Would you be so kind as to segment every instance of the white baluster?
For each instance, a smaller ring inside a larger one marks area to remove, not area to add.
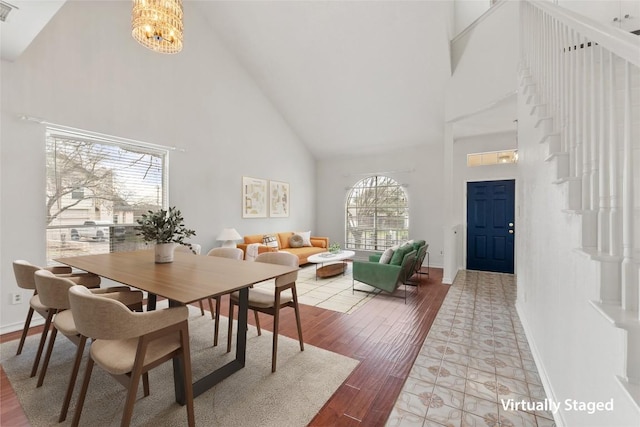
[[[576,88],[577,62],[575,44],[576,40],[574,31],[568,28],[569,34],[568,40],[569,44],[568,50],[569,60],[569,74],[568,78],[569,82],[568,117],[568,138],[570,158],[570,177],[576,177],[577,175],[576,165],[577,145],[577,127],[576,118],[577,92]]]
[[[600,103],[599,106],[599,133],[598,137],[599,151],[599,183],[598,187],[600,191],[598,221],[598,251],[602,253],[608,253],[610,241],[609,236],[610,206],[610,198],[609,176],[608,169],[609,165],[608,160],[608,147],[606,139],[607,122],[606,107],[607,98],[605,95],[605,81],[606,77],[605,72],[605,58],[604,49],[599,48],[599,56],[600,60],[598,86]]]
[[[589,43],[587,39],[583,39],[582,49],[581,47],[582,67],[581,107],[582,145],[582,209],[587,211],[590,207],[590,180],[591,148],[590,150],[591,138],[589,124],[589,112],[590,108],[589,87],[589,54],[591,50],[588,46]]]
[[[599,173],[599,167],[598,158],[599,154],[598,135],[598,117],[597,110],[598,100],[597,96],[598,80],[596,69],[596,54],[601,48],[594,43],[591,43],[590,54],[590,73],[591,79],[589,83],[590,89],[590,101],[589,105],[590,117],[590,141],[591,153],[590,158],[591,162],[590,167],[590,198],[590,205],[589,209],[596,213],[599,206],[599,181],[598,177]]]
[[[623,250],[622,273],[622,305],[624,309],[632,311],[638,310],[638,270],[633,258],[634,242],[633,230],[634,220],[633,173],[633,148],[631,138],[631,91],[630,62],[624,61],[624,94],[623,157],[622,198],[622,242]]]
[[[616,121],[616,72],[615,67],[616,57],[609,51],[609,116],[608,123],[609,133],[608,137],[609,153],[609,177],[610,199],[610,235],[609,251],[610,255],[615,257],[620,255],[621,242],[620,237],[621,228],[620,223],[618,177],[619,164],[618,157],[617,122]]]

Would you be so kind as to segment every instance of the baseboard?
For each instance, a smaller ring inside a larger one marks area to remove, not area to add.
[[[455,279],[457,276],[457,275],[461,270],[459,267],[456,271],[454,276],[453,279],[452,279],[448,277],[443,277],[442,282],[444,284],[452,285],[455,280]]]
[[[24,320],[17,323],[14,323],[0,327],[0,335],[2,335],[13,332],[22,330],[24,326]],[[45,319],[39,316],[35,313],[32,319],[30,326],[31,327],[43,325],[45,323]]]
[[[535,341],[533,340],[531,330],[522,311],[522,306],[520,302],[516,302],[515,306],[521,323],[523,327],[539,375],[548,400],[555,402],[559,402],[555,394],[547,373],[546,372],[542,359],[536,345]],[[551,414],[554,418],[555,426],[560,427],[565,427],[567,424],[563,417],[562,413],[558,411],[558,412]]]

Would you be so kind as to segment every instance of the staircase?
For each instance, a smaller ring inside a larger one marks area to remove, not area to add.
[[[521,57],[519,80],[519,94],[529,116],[519,118],[519,126],[532,126],[536,130],[531,132],[546,151],[546,160],[554,174],[549,185],[559,186],[565,197],[565,215],[579,217],[580,227],[576,249],[589,258],[597,274],[598,297],[589,303],[611,326],[625,332],[626,352],[623,371],[616,378],[630,398],[640,407],[640,279],[639,275],[640,257],[640,37],[596,23],[547,2],[522,1],[521,6]]]

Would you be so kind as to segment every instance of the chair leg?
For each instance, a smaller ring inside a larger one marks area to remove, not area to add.
[[[190,352],[189,342],[188,325],[180,331],[181,336],[182,354],[180,358],[183,366],[183,385],[185,392],[185,403],[187,411],[188,421],[188,427],[195,427],[195,417],[193,399],[193,388],[191,383],[192,373],[191,369]],[[220,297],[218,297],[218,302]]]
[[[300,350],[304,352],[304,345],[302,333],[301,321],[299,308],[296,287],[295,289],[295,285],[292,289],[293,301],[294,305],[294,309],[296,320],[298,332],[300,346]]]
[[[56,311],[51,309],[47,313],[47,317],[45,321],[43,332],[42,332],[40,341],[30,376],[30,377],[34,377],[36,375],[38,367],[42,353],[51,324],[53,317]]]
[[[146,371],[142,376],[143,388],[143,392],[145,397],[146,397],[150,395],[150,390],[148,373]]]
[[[220,320],[221,298],[222,297],[219,296],[215,297],[216,302],[215,307],[215,316],[213,316],[213,312],[212,310],[212,315],[214,319],[214,347],[218,345],[219,326]],[[209,302],[210,306],[212,302],[210,297]]]
[[[219,297],[215,297],[217,303],[216,306],[216,311],[214,315],[214,309],[211,296],[208,298],[208,302],[211,315],[211,317],[214,321],[215,317],[215,314],[217,314],[219,309],[219,301],[220,297],[218,296]]]
[[[36,388],[41,387],[47,372],[48,366],[53,349],[57,335],[57,328],[54,326],[52,329],[51,334],[49,338],[49,342],[43,363],[37,383]]]
[[[227,347],[227,352],[231,352],[232,337],[233,323],[233,319],[234,303],[230,297],[229,309],[228,326]]]
[[[260,325],[258,311],[254,310],[254,314],[257,331],[258,336],[261,336],[261,327]]]
[[[86,336],[80,335],[75,359],[66,393],[61,411],[58,422],[65,422],[70,402],[72,396],[80,366],[87,338]]]
[[[29,308],[27,316],[20,340],[16,355],[20,355],[22,351],[31,322],[33,316],[34,310],[31,306]]]
[[[273,340],[272,347],[272,373],[276,373],[277,355],[278,339],[279,323],[280,301],[280,293],[276,291],[274,310]]]
[[[72,427],[78,427],[86,395],[91,376],[94,363],[93,359],[89,355],[88,359],[84,378],[80,393],[78,397],[78,401],[76,405],[76,411],[73,418],[72,423]]]
[[[145,382],[146,371],[143,373],[144,360],[146,355],[147,345],[142,337],[143,342],[138,344],[138,351],[136,355],[134,364],[131,373],[129,385],[121,422],[121,427],[127,427],[130,425],[133,413],[134,404],[136,400],[137,390],[141,377],[143,377],[143,382]],[[148,387],[148,376],[146,382],[146,387]]]
[[[201,315],[204,316],[204,310],[202,300],[198,301],[199,302],[200,312],[201,310]]]

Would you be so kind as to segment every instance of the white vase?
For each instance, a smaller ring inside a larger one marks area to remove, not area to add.
[[[176,243],[156,243],[155,248],[155,263],[168,263],[173,262],[174,258],[174,252],[177,245]]]

